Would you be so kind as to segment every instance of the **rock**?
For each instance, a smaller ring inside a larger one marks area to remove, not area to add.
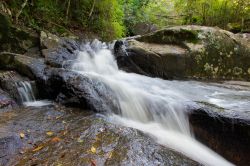
[[[248,155],[250,151],[250,144],[249,140],[250,136],[250,121],[245,121],[241,119],[224,116],[219,115],[215,115],[215,111],[209,110],[205,108],[196,110],[191,113],[189,118],[190,120],[190,124],[193,130],[195,136],[198,140],[230,161],[237,165],[249,165],[250,161]]]
[[[25,149],[13,152],[10,159],[9,152],[5,154],[10,160],[4,164],[7,165],[43,165],[47,163],[49,165],[67,165],[68,162],[71,166],[78,165],[90,165],[94,163],[97,165],[148,165],[199,165],[198,163],[186,157],[179,153],[158,144],[152,139],[137,130],[120,126],[111,123],[104,117],[92,114],[93,113],[71,108],[67,108],[57,105],[55,105],[37,108],[33,107],[13,110],[11,114],[1,113],[0,111],[0,131],[7,131],[6,135],[20,134],[20,131],[24,131],[25,136],[21,141]],[[7,141],[12,143],[12,149],[18,149],[20,146],[13,141]],[[49,131],[53,132],[52,137],[45,134]],[[0,158],[0,162],[7,161],[2,158]],[[39,146],[40,150],[34,150]]]
[[[120,68],[133,72],[150,75],[150,76],[159,77],[170,79],[175,78],[199,78],[222,79],[237,79],[250,80],[250,75],[248,72],[250,65],[250,45],[248,41],[237,36],[227,31],[217,28],[197,26],[178,26],[157,31],[131,40],[119,41],[119,44],[115,44],[114,51]],[[121,44],[122,41],[125,44]]]
[[[47,33],[43,31],[41,31],[40,34],[40,45],[42,49],[50,49],[55,48],[59,46],[59,43],[61,39],[57,36],[50,33]]]
[[[239,36],[238,37],[246,39],[250,44],[250,33],[239,33],[235,35]]]
[[[14,69],[20,73],[30,78],[31,79],[43,79],[44,75],[43,74],[46,67],[45,63],[43,58],[34,58],[23,55],[17,55],[19,56],[15,56],[13,66]]]
[[[67,64],[69,64],[74,60],[77,58],[77,53],[80,48],[80,42],[72,40],[73,39],[65,39],[61,40],[57,47],[50,48],[48,49],[44,49],[43,48],[42,53],[45,58],[46,63],[51,66],[59,68],[67,66]]]
[[[10,97],[8,93],[7,93],[1,89],[0,90],[0,110],[14,108],[12,107],[16,106],[16,102]]]
[[[11,135],[13,136],[0,137],[0,150],[1,148],[0,155],[0,165],[8,165],[11,160],[12,160],[14,155],[20,152],[18,151],[21,150],[22,144],[22,143],[19,137],[14,135],[15,136]]]
[[[51,69],[50,77],[47,82],[47,87],[51,87],[53,96],[57,97],[58,101],[65,104],[70,105],[86,108],[89,108],[97,112],[112,112],[112,110],[120,111],[116,96],[114,94],[111,89],[110,89],[103,83],[95,79],[89,78],[81,74],[71,71],[63,69]]]
[[[33,95],[38,96],[38,93],[36,89],[36,85],[34,81],[31,81],[27,78],[23,77],[17,73],[13,71],[1,71],[0,74],[0,87],[7,92],[8,92],[9,95],[19,103],[21,104],[22,100],[22,99],[18,90],[19,86],[20,83],[26,81],[30,83],[35,94]]]
[[[22,29],[11,25],[9,18],[5,15],[0,13],[0,23],[1,21],[0,30],[0,52],[6,51],[4,52],[20,53],[24,53],[29,49],[35,46],[38,46],[39,44],[39,38],[37,34],[31,30],[29,29]]]

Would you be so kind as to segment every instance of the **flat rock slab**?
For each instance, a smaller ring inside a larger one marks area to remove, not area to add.
[[[3,149],[0,160],[0,164],[7,165],[96,165],[199,165],[199,164],[174,151],[159,145],[152,140],[136,130],[112,124],[106,121],[105,117],[76,109],[62,107],[57,105],[48,106],[37,108],[33,107],[16,109],[8,112],[0,113],[0,133],[1,131],[0,145]]]

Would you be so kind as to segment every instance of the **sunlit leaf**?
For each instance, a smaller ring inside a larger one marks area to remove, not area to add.
[[[35,152],[40,150],[45,146],[40,145],[42,146],[39,146],[31,151]]]
[[[91,152],[94,153],[96,153],[96,148],[92,146],[91,148]]]
[[[52,136],[53,134],[53,132],[49,131],[45,133],[49,136]]]
[[[19,135],[22,140],[25,136],[25,135],[22,131]]]

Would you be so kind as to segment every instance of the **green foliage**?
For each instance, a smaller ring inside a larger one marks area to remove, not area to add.
[[[136,34],[135,29],[139,27],[139,29],[147,29],[152,30],[150,26],[161,28],[168,26],[188,24],[193,24],[211,26],[218,26],[225,29],[240,31],[246,29],[250,30],[250,0],[28,0],[28,2],[22,10],[25,0],[6,0],[2,3],[6,3],[11,10],[13,18],[17,23],[37,29],[46,29],[54,33],[64,34],[67,33],[76,32],[80,33],[91,32],[96,34],[105,40],[109,40],[122,37],[128,35],[132,35]],[[15,19],[15,17],[21,10],[21,15]]]
[[[37,29],[47,29],[55,33],[64,34],[62,33],[69,32],[69,30],[74,31],[75,29],[79,30],[83,33],[86,31],[90,31],[97,34],[106,40],[123,37],[125,33],[125,29],[123,23],[123,13],[121,0],[28,0],[27,4],[22,11],[20,17],[18,21],[19,25],[23,23]],[[11,0],[7,2],[12,12],[15,16],[21,9],[21,7],[25,0]]]
[[[167,26],[179,25],[186,24],[193,24],[211,26],[218,26],[225,29],[232,29],[228,26],[230,22],[232,26],[235,25],[242,30],[245,29],[250,29],[250,0],[141,0],[143,1],[135,0],[127,0],[125,6],[126,6],[125,13],[125,21],[126,25],[129,30],[133,29],[136,24],[141,23],[146,23],[153,24],[160,28]]]
[[[181,12],[184,14],[183,20],[183,24],[194,24],[212,26],[218,26],[222,28],[227,28],[228,23],[237,23],[241,25],[242,25],[241,29],[245,29],[244,20],[249,20],[250,18],[250,1],[242,0],[179,0],[177,1],[176,2],[176,8]]]

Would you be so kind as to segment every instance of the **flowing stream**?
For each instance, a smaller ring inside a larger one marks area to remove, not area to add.
[[[42,107],[40,106],[50,105],[51,103],[50,101],[46,100],[36,100],[31,83],[27,81],[19,81],[21,82],[17,82],[16,85],[19,95],[21,99],[22,104],[24,104],[25,106]]]
[[[22,103],[26,102],[30,102],[35,100],[35,99],[32,87],[30,83],[31,82],[25,81],[21,81],[16,83],[17,89],[21,98]]]
[[[218,88],[214,90],[214,86],[204,86],[202,83],[185,81],[168,81],[157,78],[153,78],[132,73],[127,73],[118,69],[118,67],[114,57],[106,45],[96,40],[91,43],[83,45],[83,51],[79,51],[78,59],[73,65],[72,70],[76,71],[90,78],[96,79],[100,81],[110,88],[115,94],[118,99],[118,103],[121,109],[120,114],[112,114],[108,117],[115,122],[130,127],[138,129],[146,133],[155,139],[159,143],[180,152],[204,165],[218,166],[233,165],[211,150],[197,141],[195,139],[190,128],[187,113],[189,107],[196,107],[197,105],[195,101],[208,101],[219,106],[225,104],[220,97],[221,94],[229,94],[234,93],[222,88]],[[242,99],[238,102],[246,102],[244,106],[249,108],[247,104],[249,99]],[[238,101],[235,99],[235,105],[228,106],[228,110],[236,106]],[[250,96],[249,91],[248,94],[246,96]]]

